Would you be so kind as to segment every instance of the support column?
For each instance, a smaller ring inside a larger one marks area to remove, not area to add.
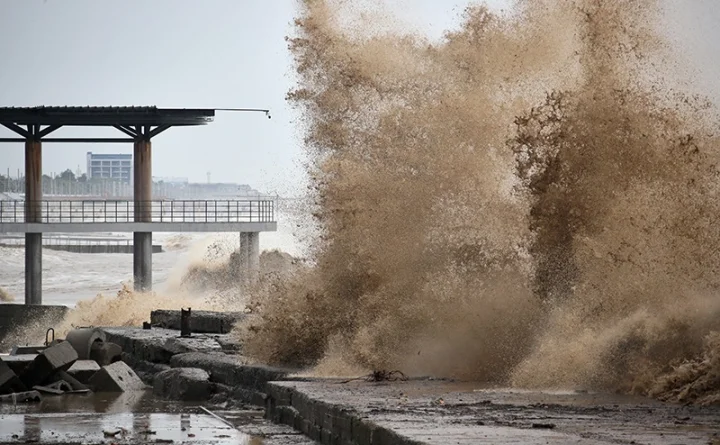
[[[133,157],[134,169],[134,222],[152,222],[151,206],[152,194],[151,140],[139,139],[134,142],[134,153]],[[144,292],[152,290],[152,232],[134,232],[133,258],[134,291]]]
[[[242,275],[242,281],[247,284],[251,284],[257,280],[259,271],[259,232],[240,232],[240,245],[239,249],[240,259],[240,272]]]
[[[25,223],[42,223],[42,157],[41,142],[27,138],[25,145]],[[25,233],[25,304],[42,305],[42,233]]]

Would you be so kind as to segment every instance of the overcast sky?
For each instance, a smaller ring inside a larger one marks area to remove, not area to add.
[[[302,187],[301,139],[294,124],[295,117],[283,99],[292,85],[292,60],[283,38],[290,33],[297,6],[294,0],[115,0],[0,0],[0,106],[75,105],[155,105],[163,107],[247,107],[272,109],[271,121],[261,114],[218,114],[215,123],[205,127],[175,128],[153,140],[153,176],[187,177],[193,181],[206,181],[206,172],[211,172],[213,181],[248,183],[264,191],[293,194]],[[672,7],[672,25],[700,70],[698,86],[717,95],[717,81],[720,77],[720,4],[712,0],[668,0]],[[435,37],[454,24],[468,0],[388,0],[402,21]],[[85,169],[85,152],[132,152],[131,145],[45,144],[43,152],[43,172],[59,172],[66,167]],[[0,145],[0,171],[23,169],[23,146],[19,144]],[[114,136],[114,132],[63,129],[56,132],[57,137],[89,135]],[[492,0],[494,6],[503,6],[504,0]],[[14,136],[3,128],[0,137]]]

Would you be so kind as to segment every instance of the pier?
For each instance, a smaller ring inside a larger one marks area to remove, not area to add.
[[[25,201],[0,201],[0,233],[23,233],[25,238],[25,304],[42,305],[42,261],[43,233],[133,232],[133,267],[134,287],[136,291],[150,291],[152,287],[152,232],[240,232],[240,250],[247,275],[253,274],[258,264],[260,232],[277,230],[273,200],[176,201],[152,199],[152,139],[171,128],[204,125],[214,121],[215,109],[165,109],[154,107],[35,107],[25,108],[0,108],[0,124],[15,133],[16,137],[0,139],[2,143],[25,143]],[[124,201],[44,200],[42,194],[42,143],[133,143],[133,199]],[[68,138],[54,137],[56,131],[69,126],[82,127],[108,127],[116,129],[122,136],[114,138]]]

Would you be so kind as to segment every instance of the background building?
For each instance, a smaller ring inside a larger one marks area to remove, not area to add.
[[[88,151],[87,156],[87,175],[88,179],[111,179],[126,182],[130,182],[133,175],[132,168],[132,154],[94,154]]]

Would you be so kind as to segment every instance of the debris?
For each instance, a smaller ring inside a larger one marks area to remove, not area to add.
[[[532,428],[537,429],[553,429],[557,426],[555,424],[549,423],[533,423],[532,426]]]
[[[34,391],[29,391],[14,393],[6,395],[0,395],[0,403],[10,403],[14,404],[23,403],[34,402],[38,402],[42,400],[42,398],[39,392],[32,390]]]
[[[125,362],[119,361],[103,367],[91,377],[88,383],[91,388],[97,392],[115,392],[138,391],[147,389],[147,387],[132,369]]]
[[[56,374],[49,380],[54,380],[55,383],[62,382],[67,384],[71,388],[66,391],[68,392],[89,392],[89,387],[76,379],[71,375],[67,372],[61,371]]]
[[[100,370],[100,365],[96,361],[92,360],[78,360],[68,369],[67,374],[73,377],[80,382],[86,384],[89,380],[96,372]]]
[[[115,431],[109,431],[103,430],[103,434],[105,438],[116,438],[114,437],[121,433],[121,430],[119,429]]]
[[[77,353],[70,343],[66,342],[61,342],[49,347],[43,351],[29,364],[20,377],[24,384],[29,387],[43,384],[51,375],[60,370],[65,371],[74,364],[78,357]]]

